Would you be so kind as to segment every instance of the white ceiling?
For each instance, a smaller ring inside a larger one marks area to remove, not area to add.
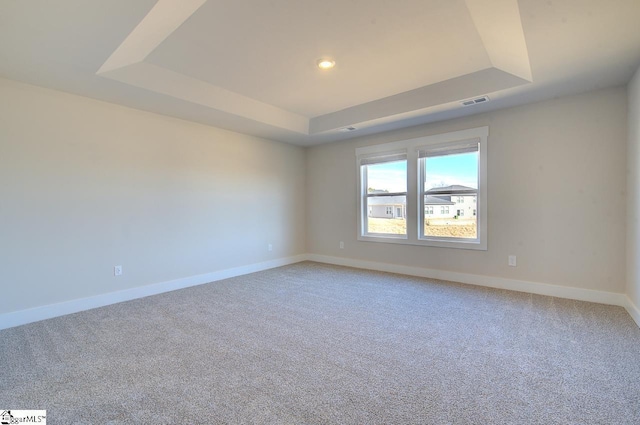
[[[640,63],[640,0],[267,0],[29,0],[3,0],[0,4],[0,76],[224,128],[301,145],[310,145],[481,112],[627,82]],[[318,58],[328,56],[336,60],[336,68],[322,72],[315,65]],[[463,108],[459,101],[488,94],[491,102]],[[356,131],[342,131],[352,125]]]
[[[208,1],[183,25],[150,54],[147,61],[232,91],[311,118],[491,67],[490,60],[463,0],[434,1],[430,0],[409,0],[401,2],[341,2],[339,8],[317,0],[290,0],[258,1],[248,10],[245,2],[234,0]],[[319,72],[314,63],[322,56],[338,58],[338,67],[330,72]],[[448,41],[443,49],[443,40]]]

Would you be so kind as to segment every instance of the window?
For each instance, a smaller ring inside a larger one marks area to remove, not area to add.
[[[407,197],[407,162],[405,153],[387,153],[382,155],[373,155],[365,156],[360,159],[360,183],[363,189],[362,206],[369,213],[361,218],[361,234],[365,236],[392,238],[407,238],[406,219],[402,213],[403,208],[399,206],[397,215],[395,218],[393,205],[406,205]]]
[[[356,149],[358,172],[358,210],[358,240],[457,248],[487,250],[487,232],[486,175],[488,127],[472,129]],[[472,202],[474,209],[464,211]]]
[[[470,197],[477,198],[478,191],[479,165],[479,139],[472,139],[433,145],[426,145],[418,149],[421,201],[426,203],[428,198],[453,199],[458,204],[464,203],[464,197]],[[424,240],[456,241],[469,240],[478,241],[478,224],[477,217],[464,217],[464,208],[454,208],[454,221],[447,220],[427,222],[421,219],[419,239]]]

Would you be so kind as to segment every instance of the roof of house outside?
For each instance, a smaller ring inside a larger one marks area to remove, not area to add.
[[[425,201],[425,205],[455,205],[455,203],[450,201],[449,199],[445,199],[444,197],[439,197],[435,196],[427,195]]]
[[[381,196],[379,197],[368,197],[368,205],[406,205],[406,196]]]
[[[478,190],[477,189],[461,185],[449,185],[451,186],[439,187],[435,187],[430,189],[425,192],[425,194],[477,194]]]
[[[406,205],[406,196],[382,196],[380,197],[368,197],[368,205]],[[455,202],[450,201],[447,197],[440,197],[428,195],[425,200],[425,205],[455,205]]]

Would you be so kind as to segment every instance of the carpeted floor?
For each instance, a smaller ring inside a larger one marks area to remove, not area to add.
[[[188,424],[640,424],[640,330],[622,308],[306,262],[0,331],[0,409],[46,409],[49,424],[183,423]]]

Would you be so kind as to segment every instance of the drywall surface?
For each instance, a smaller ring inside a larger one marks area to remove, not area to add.
[[[123,290],[305,253],[305,154],[302,148],[231,132],[7,80],[0,79],[0,275],[4,313]],[[114,265],[123,265],[123,276],[113,277]]]
[[[307,172],[308,252],[313,254],[457,272],[619,293],[625,292],[625,218],[626,214],[625,169],[627,107],[625,88],[613,88],[464,118],[354,139],[348,142],[312,147],[307,152]],[[357,201],[355,148],[489,125],[488,160],[488,251],[478,251],[357,241]],[[517,255],[517,267],[508,267],[508,255]],[[339,248],[339,241],[344,241],[344,249]]]
[[[627,223],[627,286],[626,291],[629,298],[635,305],[636,309],[640,307],[640,193],[640,174],[639,170],[640,164],[640,67],[628,85],[628,136],[627,175],[628,206]]]

